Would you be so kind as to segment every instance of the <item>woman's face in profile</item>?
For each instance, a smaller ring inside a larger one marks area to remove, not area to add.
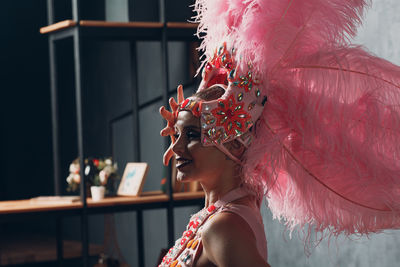
[[[176,141],[172,147],[176,157],[177,179],[182,182],[195,180],[200,181],[204,181],[204,179],[211,179],[212,177],[216,177],[222,173],[226,160],[226,155],[213,146],[206,147],[201,144],[201,136],[200,119],[196,117],[189,111],[181,111],[178,115],[177,121],[175,125],[176,136]]]

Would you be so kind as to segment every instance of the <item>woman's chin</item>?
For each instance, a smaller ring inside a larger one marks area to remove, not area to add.
[[[177,177],[177,181],[182,183],[186,183],[190,182],[194,180],[193,177],[192,177],[189,175],[182,173],[178,171]]]

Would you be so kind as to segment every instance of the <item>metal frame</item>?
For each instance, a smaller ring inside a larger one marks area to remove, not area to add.
[[[189,41],[198,39],[194,36],[193,29],[173,29],[167,27],[166,18],[166,11],[167,5],[166,0],[159,0],[160,20],[163,24],[162,28],[143,29],[139,28],[80,27],[80,0],[71,0],[73,19],[77,24],[73,27],[50,33],[49,38],[50,73],[52,119],[53,150],[54,168],[54,188],[56,196],[61,194],[60,151],[58,117],[59,112],[58,105],[56,45],[57,40],[73,37],[75,85],[77,135],[78,141],[77,147],[81,166],[84,166],[85,151],[84,146],[83,118],[82,79],[83,74],[81,62],[82,58],[81,45],[83,39],[118,40],[126,40],[131,41],[131,55],[132,111],[127,112],[111,120],[109,128],[110,147],[112,143],[112,123],[127,116],[132,114],[132,120],[134,132],[133,141],[134,161],[140,161],[139,110],[158,101],[162,100],[164,104],[168,106],[168,99],[173,92],[169,91],[168,40],[182,40]],[[137,223],[139,262],[139,266],[144,266],[143,210],[148,209],[167,208],[168,245],[172,247],[174,240],[174,207],[180,206],[199,205],[204,201],[199,199],[180,201],[174,201],[171,180],[171,171],[168,170],[168,191],[169,201],[163,202],[114,206],[110,207],[92,207],[88,208],[86,200],[86,183],[82,182],[80,186],[80,195],[83,207],[78,209],[46,212],[34,214],[43,215],[48,214],[56,217],[57,253],[58,266],[62,266],[63,254],[62,231],[62,216],[79,215],[81,218],[81,230],[83,266],[88,266],[89,252],[88,219],[88,215],[92,214],[127,211],[137,211]],[[139,105],[138,98],[136,47],[136,42],[142,40],[161,40],[161,48],[164,88],[160,97]],[[54,0],[47,0],[48,24],[54,24]],[[34,215],[29,213],[15,214],[15,218]],[[80,169],[80,176],[84,177],[84,168]],[[165,147],[169,147],[169,142],[166,138]]]

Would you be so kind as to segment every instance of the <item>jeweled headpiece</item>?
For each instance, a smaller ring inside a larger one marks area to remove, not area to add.
[[[225,42],[217,48],[212,58],[208,60],[203,69],[202,76],[202,81],[197,91],[205,90],[214,85],[219,85],[225,88],[225,92],[219,99],[208,101],[204,101],[196,99],[184,99],[183,96],[178,98],[178,102],[173,114],[175,122],[178,112],[182,110],[191,111],[195,116],[200,117],[202,131],[201,132],[201,140],[203,145],[207,146],[214,145],[236,162],[241,164],[241,161],[234,156],[224,147],[224,143],[237,139],[247,147],[251,141],[251,135],[245,135],[253,125],[261,114],[267,97],[262,94],[263,84],[256,77],[252,70],[252,66],[251,62],[241,67],[236,62],[234,48],[228,48]],[[166,155],[170,156],[172,152],[168,152]],[[164,163],[168,162],[170,157],[164,161]],[[178,90],[178,95],[183,93]]]

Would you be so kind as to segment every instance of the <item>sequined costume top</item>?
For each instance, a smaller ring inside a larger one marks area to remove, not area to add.
[[[215,203],[215,204],[203,209],[192,216],[186,230],[183,233],[182,237],[177,240],[174,245],[163,259],[159,267],[163,267],[167,266],[174,267],[188,267],[193,266],[201,251],[199,248],[202,247],[202,243],[201,236],[204,224],[216,214],[222,212],[232,212],[242,217],[247,223],[252,230],[256,239],[257,248],[259,253],[266,262],[267,260],[267,244],[261,214],[247,206],[238,204],[230,203],[233,201],[241,198],[249,194],[242,188],[236,188],[228,193]]]

